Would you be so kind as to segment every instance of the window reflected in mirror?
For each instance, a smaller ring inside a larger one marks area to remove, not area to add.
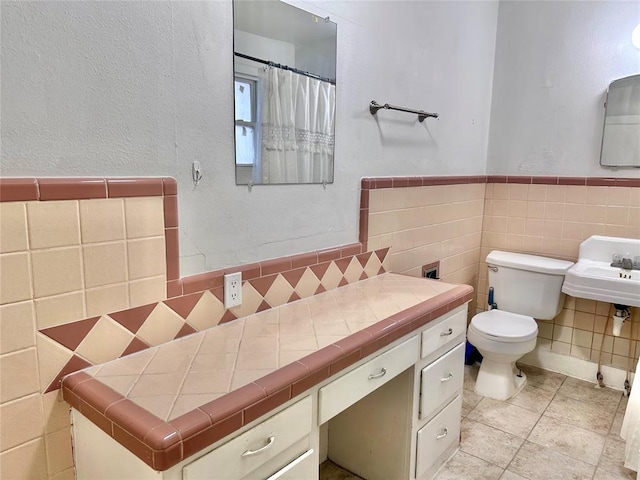
[[[333,183],[334,174],[336,37],[337,27],[333,22],[279,1],[235,0],[234,5],[234,76],[236,184],[268,184]]]

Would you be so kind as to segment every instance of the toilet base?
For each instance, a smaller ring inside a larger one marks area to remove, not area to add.
[[[499,400],[506,400],[518,394],[527,383],[526,375],[516,367],[515,362],[511,363],[504,363],[492,361],[485,357],[480,367],[475,385],[475,392],[483,396]]]

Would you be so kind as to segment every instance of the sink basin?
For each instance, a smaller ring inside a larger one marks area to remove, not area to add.
[[[640,307],[640,270],[625,270],[619,267],[614,267],[610,265],[613,253],[629,254],[631,258],[640,255],[640,240],[613,237],[593,236],[581,243],[578,261],[566,273],[562,289],[563,292],[574,297],[583,298],[631,306]]]

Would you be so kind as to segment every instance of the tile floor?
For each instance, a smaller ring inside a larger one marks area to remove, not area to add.
[[[460,449],[436,475],[435,480],[631,480],[636,478],[636,473],[623,467],[624,443],[619,435],[627,399],[620,392],[609,389],[596,389],[594,384],[524,365],[521,369],[528,374],[528,385],[515,397],[506,401],[497,401],[477,395],[472,388],[478,368],[465,367],[465,376]]]

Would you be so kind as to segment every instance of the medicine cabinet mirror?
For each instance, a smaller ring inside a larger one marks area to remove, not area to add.
[[[269,184],[332,183],[334,176],[334,162],[336,50],[337,25],[329,20],[279,1],[234,0],[234,75],[236,184]]]
[[[600,164],[604,166],[640,167],[640,74],[614,80],[609,86],[606,99],[604,124]]]

